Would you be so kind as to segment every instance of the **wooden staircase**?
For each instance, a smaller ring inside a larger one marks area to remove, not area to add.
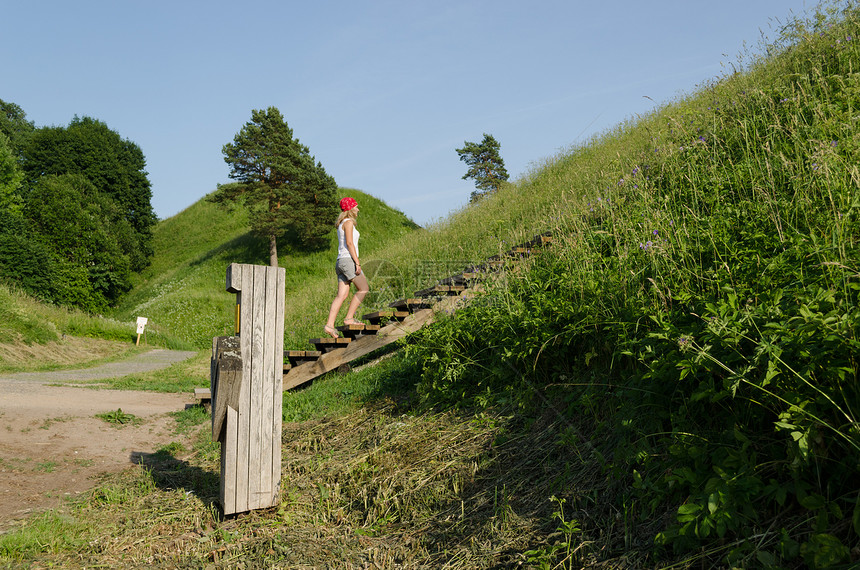
[[[316,350],[284,350],[283,389],[288,390],[302,385],[330,371],[338,369],[352,361],[399,340],[433,322],[438,313],[452,313],[480,291],[480,283],[499,271],[512,261],[529,255],[534,251],[552,242],[551,233],[544,233],[502,254],[490,257],[482,263],[468,267],[461,272],[441,280],[434,286],[415,292],[413,298],[401,299],[390,304],[388,308],[364,314],[361,319],[370,324],[344,325],[336,328],[341,334],[340,338],[323,337],[308,339]],[[195,397],[204,404],[209,398],[208,389],[196,389]]]
[[[490,257],[483,263],[465,268],[464,271],[441,280],[434,286],[415,292],[413,298],[400,299],[390,304],[388,309],[364,314],[361,319],[371,324],[361,325],[345,325],[337,328],[342,338],[312,338],[309,342],[316,347],[316,351],[304,351],[304,357],[290,359],[291,366],[284,374],[284,390],[292,389],[354,360],[401,339],[434,321],[437,314],[441,312],[449,314],[465,303],[480,290],[480,282],[512,260],[530,255],[533,251],[551,243],[552,239],[548,232],[512,248],[503,254]]]

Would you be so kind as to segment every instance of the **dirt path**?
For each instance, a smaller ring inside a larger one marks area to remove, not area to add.
[[[0,374],[0,533],[14,525],[16,521],[35,512],[60,505],[65,498],[90,489],[97,483],[96,475],[128,468],[140,453],[150,453],[177,438],[170,432],[174,421],[167,413],[181,410],[194,401],[192,394],[169,394],[150,392],[103,390],[71,386],[51,386],[47,384],[111,378],[166,367],[195,355],[197,353],[156,349],[125,360],[83,370],[34,373]],[[140,424],[117,427],[94,416],[119,409],[142,419]]]

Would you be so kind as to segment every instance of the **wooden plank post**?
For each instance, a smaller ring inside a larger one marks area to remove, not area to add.
[[[277,505],[281,475],[281,440],[283,377],[282,366],[283,351],[285,272],[280,268],[233,263],[227,268],[226,291],[237,294],[237,336],[214,338],[211,371],[212,413],[213,438],[221,442],[221,474],[220,499],[225,515]]]

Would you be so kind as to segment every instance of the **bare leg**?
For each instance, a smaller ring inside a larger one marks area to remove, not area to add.
[[[338,287],[336,295],[332,302],[328,319],[324,328],[326,333],[335,338],[339,337],[335,328],[334,328],[337,315],[343,303],[349,295],[349,284],[338,279]]]
[[[353,279],[352,283],[356,286],[357,290],[354,294],[347,311],[347,314],[344,320],[344,324],[359,324],[354,320],[354,316],[359,306],[369,291],[369,285],[366,276],[362,273]],[[348,323],[347,321],[352,321],[352,323]]]

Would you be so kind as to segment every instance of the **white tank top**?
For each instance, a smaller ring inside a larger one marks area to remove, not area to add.
[[[338,245],[338,255],[337,259],[346,258],[350,258],[351,255],[346,245],[346,240],[345,233],[343,229],[343,225],[346,220],[345,220],[337,227]],[[360,234],[353,223],[353,234],[352,238],[356,251],[357,256],[358,254],[358,243]]]

